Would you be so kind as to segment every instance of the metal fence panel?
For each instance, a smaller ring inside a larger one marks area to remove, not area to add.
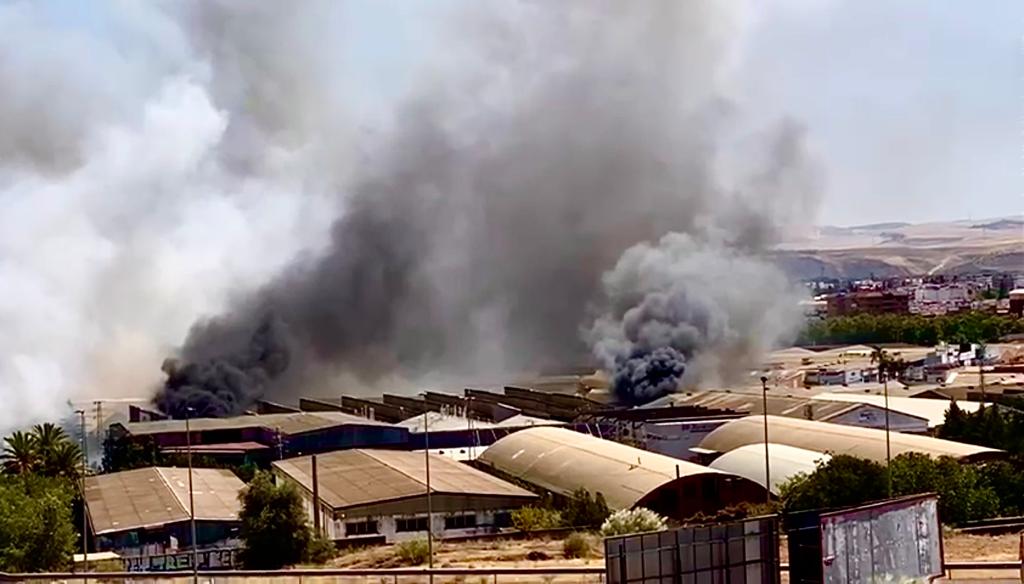
[[[820,515],[824,584],[851,584],[864,582],[922,580],[943,575],[941,532],[938,516],[938,500],[933,494],[896,500]]]
[[[687,527],[654,533],[609,538],[605,540],[606,576],[608,584],[775,584],[779,581],[778,522],[773,516],[743,520],[722,525]]]

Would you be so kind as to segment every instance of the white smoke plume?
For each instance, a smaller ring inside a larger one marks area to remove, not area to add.
[[[6,334],[0,340],[0,427],[47,415],[68,397],[151,391],[163,357],[184,340],[160,400],[166,410],[203,403],[210,413],[231,413],[266,392],[277,397],[337,390],[336,376],[349,373],[368,383],[386,376],[477,375],[560,366],[586,358],[589,307],[603,305],[602,276],[634,244],[681,232],[695,242],[726,242],[734,254],[751,254],[769,244],[795,208],[807,223],[820,183],[805,156],[804,131],[793,120],[757,127],[728,90],[741,48],[748,14],[741,3],[649,1],[473,3],[447,14],[434,44],[419,49],[436,57],[410,84],[411,90],[386,121],[353,118],[348,75],[337,66],[345,4],[336,2],[270,3],[204,2],[132,6],[108,20],[107,29],[70,35],[33,3],[0,6],[0,62],[0,84],[19,88],[0,97],[0,318]]]

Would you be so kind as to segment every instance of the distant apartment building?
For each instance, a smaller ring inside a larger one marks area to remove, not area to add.
[[[909,293],[894,291],[860,290],[851,292],[835,294],[827,297],[827,310],[829,316],[840,316],[863,313],[870,314],[884,314],[888,313],[905,314],[910,312],[910,297]]]

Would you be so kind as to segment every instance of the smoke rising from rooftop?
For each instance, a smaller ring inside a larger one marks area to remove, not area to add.
[[[276,10],[274,4],[196,3],[143,11],[130,21],[132,51],[108,42],[113,72],[61,76],[86,58],[75,47],[52,69],[71,95],[97,112],[76,124],[61,123],[68,110],[30,109],[32,116],[13,115],[35,102],[29,94],[13,105],[0,96],[0,125],[8,137],[50,127],[71,135],[45,135],[3,165],[0,197],[48,189],[68,213],[27,207],[2,226],[41,220],[68,221],[73,253],[88,257],[39,263],[60,268],[51,273],[30,269],[20,295],[30,307],[0,306],[0,316],[14,315],[18,358],[0,357],[0,381],[6,393],[44,381],[58,398],[84,377],[105,392],[121,372],[95,379],[93,347],[113,363],[128,339],[144,338],[154,346],[138,366],[159,376],[162,350],[184,339],[157,402],[173,413],[187,406],[223,413],[239,410],[260,395],[283,396],[341,391],[333,382],[342,373],[370,382],[392,374],[412,379],[518,372],[576,363],[608,345],[590,334],[625,313],[622,299],[604,289],[638,242],[686,240],[698,252],[744,259],[769,244],[795,208],[806,223],[820,186],[799,123],[785,119],[764,127],[731,97],[728,83],[745,31],[746,13],[738,3],[668,1],[493,3],[445,15],[445,29],[426,51],[439,57],[419,72],[386,120],[352,120],[351,81],[336,65],[339,3],[305,3]],[[21,259],[44,251],[21,252],[27,241],[0,237],[0,250]],[[50,313],[65,318],[61,341],[37,326]],[[16,4],[0,23],[37,18],[31,6]],[[56,27],[32,22],[34,33],[58,39]],[[59,294],[49,305],[33,297],[35,287]],[[131,83],[95,87],[92,78],[131,79]],[[737,334],[758,333],[744,322],[730,321]],[[19,52],[27,68],[44,58]],[[706,318],[732,305],[705,305]],[[0,137],[0,154],[15,143]],[[775,276],[751,267],[750,277]],[[644,302],[641,286],[629,298]],[[17,76],[0,68],[0,81]]]

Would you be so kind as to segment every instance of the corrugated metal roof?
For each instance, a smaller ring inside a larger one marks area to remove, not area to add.
[[[255,428],[279,429],[283,433],[291,435],[345,425],[372,426],[391,426],[389,424],[339,412],[303,412],[295,413],[238,416],[225,418],[197,418],[189,421],[192,432],[203,431]],[[143,435],[180,432],[185,432],[185,420],[163,420],[161,421],[128,423],[123,425],[132,435]]]
[[[90,520],[96,535],[189,520],[188,473],[187,468],[165,467],[149,467],[121,472],[87,477],[85,481],[85,494],[89,509]],[[229,470],[221,469],[193,468],[193,490],[196,520],[237,521],[240,508],[237,496],[245,484]]]
[[[763,414],[762,394],[711,391],[699,392],[675,394],[667,396],[668,405],[697,407],[727,410],[743,413]],[[768,414],[775,415],[806,418],[809,414],[812,419],[823,420],[849,409],[849,403],[831,402],[826,401],[814,402],[808,397],[784,396],[768,394],[767,399]]]
[[[317,457],[320,498],[336,510],[406,498],[425,494],[426,486],[425,457],[423,453],[385,450],[356,450],[334,451]],[[534,494],[491,475],[445,457],[430,455],[431,492],[445,494],[534,498]],[[272,466],[312,492],[312,467],[310,455],[274,462]]]
[[[773,494],[779,494],[779,487],[800,473],[809,473],[814,471],[819,461],[826,462],[832,457],[823,453],[776,443],[769,443],[768,449],[771,483],[770,489]],[[712,468],[746,478],[765,487],[765,451],[763,442],[739,447],[720,456],[709,465]]]
[[[835,454],[846,454],[881,462],[886,460],[885,431],[881,430],[768,415],[769,441],[820,452]],[[890,437],[892,456],[908,452],[918,452],[934,456],[950,456],[956,458],[981,458],[997,456],[1003,451],[924,436],[891,432]],[[701,448],[721,452],[727,452],[744,445],[763,443],[764,433],[762,416],[748,416],[724,424],[707,435],[700,443]]]
[[[715,473],[719,471],[688,462],[566,429],[547,427],[536,427],[518,431],[497,441],[478,457],[479,461],[507,474],[537,485],[551,492],[567,495],[580,488],[603,495],[611,508],[618,509],[630,508],[647,494],[679,476]]]
[[[494,423],[478,420],[471,420],[463,416],[452,415],[434,411],[426,412],[427,420],[427,427],[431,432],[438,431],[467,430],[481,430],[495,427]],[[421,434],[424,430],[424,414],[418,414],[395,424]]]
[[[950,401],[943,400],[889,395],[888,400],[888,410],[926,419],[930,428],[940,426],[945,423],[945,414],[950,405]],[[881,408],[885,408],[886,402],[885,396],[876,394],[828,392],[815,395],[812,399],[827,402],[866,403]],[[966,412],[975,412],[983,405],[979,402],[957,401],[958,408]]]

